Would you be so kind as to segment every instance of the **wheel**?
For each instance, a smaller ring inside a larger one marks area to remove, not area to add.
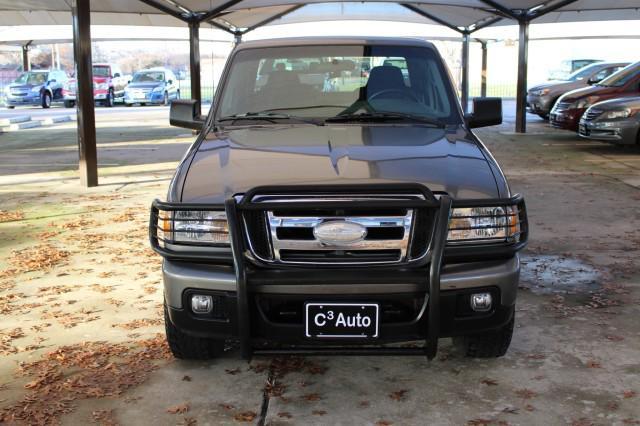
[[[49,94],[49,92],[43,92],[41,103],[42,107],[43,108],[50,108],[51,104],[51,94]]]
[[[105,106],[108,107],[113,107],[114,105],[114,95],[113,90],[110,89],[105,100]]]
[[[514,316],[511,321],[499,330],[491,332],[463,336],[454,338],[454,345],[457,346],[466,357],[479,358],[496,358],[505,355],[511,342],[514,328]]]
[[[538,114],[537,115],[544,120],[548,120],[549,119],[549,115],[548,114],[540,113]]]
[[[9,109],[13,109],[16,107],[12,105],[8,105],[7,108]]]
[[[140,103],[140,106],[144,106],[147,104],[145,103]]]
[[[168,310],[165,303],[164,310],[164,316],[166,336],[167,342],[172,353],[175,357],[181,359],[204,360],[213,358],[222,352],[224,348],[224,341],[191,336],[184,333],[173,325],[168,315]]]
[[[65,100],[64,103],[64,107],[67,108],[71,108],[75,106],[75,102],[71,100]]]
[[[163,101],[163,105],[165,106],[169,104],[169,98],[168,93],[166,90],[164,93]]]

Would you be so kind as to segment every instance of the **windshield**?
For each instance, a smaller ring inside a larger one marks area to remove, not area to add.
[[[142,72],[136,73],[133,77],[132,82],[163,82],[165,78],[163,72],[153,71],[155,72]]]
[[[445,123],[458,123],[460,119],[456,104],[456,99],[442,61],[433,49],[419,47],[354,45],[350,46],[307,46],[240,50],[233,58],[219,103],[216,119],[263,112],[276,113],[285,118],[289,116],[323,120],[340,115],[364,113],[394,113],[436,120]]]
[[[110,77],[110,68],[107,66],[93,66],[92,71],[94,77]]]
[[[613,74],[599,83],[600,86],[619,87],[623,86],[634,78],[640,73],[640,62],[628,66],[617,72]]]
[[[48,76],[48,72],[27,72],[29,73],[24,73],[19,76],[14,82],[19,84],[40,85],[46,83]]]
[[[596,68],[600,68],[600,67],[599,63],[594,65],[589,65],[582,68],[578,70],[572,74],[568,77],[567,76],[567,81],[571,81],[573,82],[586,79],[587,78],[593,73]]]

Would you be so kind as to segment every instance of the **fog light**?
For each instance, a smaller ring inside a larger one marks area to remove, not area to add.
[[[482,312],[490,310],[492,306],[492,297],[490,293],[479,293],[471,295],[471,300],[470,304],[472,309],[477,312]]]
[[[212,296],[206,295],[193,295],[191,299],[191,305],[193,313],[198,313],[202,314],[211,312],[213,305],[213,301]]]

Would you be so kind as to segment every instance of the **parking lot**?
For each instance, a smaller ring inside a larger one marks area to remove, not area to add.
[[[544,121],[531,118],[528,134],[513,134],[513,103],[505,102],[505,124],[477,131],[501,164],[515,192],[526,194],[532,238],[524,254],[514,339],[506,357],[492,360],[473,360],[461,357],[446,338],[436,359],[432,363],[421,357],[325,357],[255,358],[247,364],[232,344],[220,359],[210,362],[186,362],[172,359],[164,343],[160,259],[147,245],[148,206],[153,198],[163,198],[176,165],[194,138],[187,130],[168,127],[166,107],[96,109],[97,133],[101,186],[88,190],[80,186],[77,176],[77,145],[74,122],[0,134],[0,360],[0,416],[9,423],[122,424],[309,424],[497,424],[640,424],[640,333],[636,324],[640,308],[640,271],[637,252],[640,247],[640,149],[578,139],[573,133],[551,129]],[[0,111],[0,118],[13,114],[52,115],[69,109]]]

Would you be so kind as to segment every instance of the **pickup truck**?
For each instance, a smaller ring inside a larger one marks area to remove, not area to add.
[[[307,38],[249,42],[236,45],[227,63],[209,116],[201,117],[197,101],[175,100],[170,107],[170,123],[200,131],[177,168],[165,199],[152,202],[149,226],[151,247],[163,257],[165,331],[170,349],[177,358],[206,359],[221,353],[227,341],[234,341],[244,359],[258,354],[419,355],[434,358],[440,338],[452,337],[467,357],[498,357],[505,354],[511,342],[520,267],[518,252],[527,244],[528,226],[524,197],[512,193],[497,162],[470,129],[502,123],[501,99],[475,98],[473,112],[464,116],[444,61],[431,43],[420,40],[392,38]],[[307,76],[321,71],[329,82],[319,85]],[[355,64],[371,65],[367,73],[352,72]],[[276,60],[266,76],[258,78],[264,64]]]
[[[125,88],[131,79],[131,75],[124,75],[117,64],[98,63],[92,65],[94,100],[100,102],[105,106],[109,107],[113,107],[116,101],[124,102]],[[75,105],[76,99],[77,83],[75,79],[70,79],[64,89],[64,106],[70,108]]]

